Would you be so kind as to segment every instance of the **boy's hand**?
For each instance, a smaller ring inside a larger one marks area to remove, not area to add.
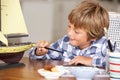
[[[91,66],[92,64],[92,58],[83,56],[77,56],[73,58],[69,63],[69,65],[75,65],[82,64],[87,66]]]
[[[49,42],[45,41],[38,41],[36,44],[37,48],[36,51],[36,55],[43,55],[47,53],[48,51],[49,50],[44,47],[49,47],[50,43],[49,45]]]

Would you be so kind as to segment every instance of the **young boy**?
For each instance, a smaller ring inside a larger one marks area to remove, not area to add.
[[[77,6],[77,7],[72,10],[68,17],[68,22],[69,20],[67,31],[68,34],[64,36],[60,39],[54,43],[50,44],[46,41],[39,41],[37,42],[37,46],[32,48],[30,52],[30,58],[33,59],[48,59],[59,60],[63,60],[69,62],[69,65],[73,65],[81,64],[89,66],[95,66],[104,67],[106,62],[106,55],[108,46],[106,38],[104,35],[104,28],[107,28],[108,30],[109,23],[109,19],[108,12],[96,2],[95,1],[87,0],[82,2]],[[61,51],[61,53],[48,49],[45,48],[47,47]]]

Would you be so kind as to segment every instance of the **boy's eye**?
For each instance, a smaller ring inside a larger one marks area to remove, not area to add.
[[[76,34],[79,34],[80,32],[76,30],[74,30]]]
[[[79,34],[79,32],[75,31],[75,33]]]

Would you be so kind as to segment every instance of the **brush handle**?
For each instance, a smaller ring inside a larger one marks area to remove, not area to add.
[[[112,45],[109,39],[108,42],[109,49],[112,53],[114,51],[112,47]]]
[[[45,46],[46,49],[54,51],[61,53],[63,53],[63,52],[58,50],[46,47]]]

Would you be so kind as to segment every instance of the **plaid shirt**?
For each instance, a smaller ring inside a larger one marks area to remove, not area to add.
[[[50,47],[51,48],[58,50],[63,52],[64,53],[55,52],[57,51],[48,50],[48,53],[42,56],[36,56],[34,53],[34,52],[36,48],[36,47],[31,48],[29,52],[30,55],[29,55],[31,59],[44,59],[42,60],[46,59],[61,60],[67,61],[68,62],[76,56],[85,56],[93,58],[92,63],[93,66],[105,66],[106,64],[106,55],[108,48],[107,40],[106,39],[104,35],[101,39],[100,39],[96,41],[92,42],[90,46],[86,48],[81,50],[77,47],[73,46],[69,43],[69,38],[66,34],[64,37],[60,39],[56,42],[51,44]]]

